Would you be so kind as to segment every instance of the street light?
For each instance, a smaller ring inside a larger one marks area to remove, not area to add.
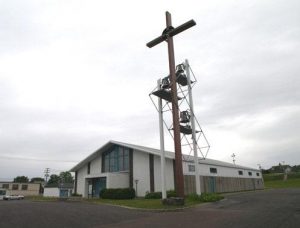
[[[139,180],[137,179],[133,180],[135,181],[136,189],[136,198],[137,196],[138,188],[138,184]]]

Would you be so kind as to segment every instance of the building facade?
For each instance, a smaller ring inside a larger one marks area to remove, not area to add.
[[[143,196],[148,192],[154,192],[161,191],[161,175],[160,150],[136,145],[113,141],[110,141],[76,165],[70,171],[75,173],[75,180],[74,193],[81,194],[85,197],[99,197],[101,190],[105,188],[126,188],[130,187],[135,189],[138,196]],[[199,159],[200,178],[201,192],[228,192],[248,190],[263,189],[263,182],[260,170],[209,159]],[[193,162],[193,157],[184,155],[183,158],[183,168],[185,187],[185,194],[196,192],[195,179],[195,166]],[[175,163],[174,158],[174,153],[165,151],[166,163],[165,167],[166,181],[166,190],[172,190],[175,188],[174,167]]]
[[[0,182],[0,188],[6,190],[6,194],[13,195],[19,195],[28,196],[35,195],[39,195],[41,185],[36,183],[23,183],[5,182]]]

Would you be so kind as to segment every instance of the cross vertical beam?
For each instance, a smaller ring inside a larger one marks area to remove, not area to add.
[[[173,120],[174,136],[175,158],[175,175],[176,179],[175,183],[176,183],[175,189],[178,196],[180,197],[184,197],[184,180],[182,166],[182,161],[181,140],[180,136],[179,115],[178,105],[177,90],[176,78],[175,71],[175,63],[173,37],[171,36],[167,36],[168,50],[169,63],[170,79],[171,84],[172,106],[172,112]],[[166,24],[167,28],[171,28],[172,24],[171,15],[169,12],[166,12]]]
[[[169,66],[171,87],[172,103],[172,110],[173,122],[174,136],[175,158],[175,189],[178,196],[184,198],[184,180],[182,166],[182,161],[181,140],[180,135],[179,114],[176,79],[175,68],[175,62],[174,51],[173,36],[174,36],[195,25],[196,25],[195,21],[191,20],[175,28],[172,27],[171,13],[166,12],[166,29],[164,30],[162,35],[147,43],[147,47],[151,48],[164,41],[166,41],[168,45],[168,50]]]

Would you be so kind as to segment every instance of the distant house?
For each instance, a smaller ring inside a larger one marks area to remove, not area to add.
[[[57,184],[51,184],[47,185],[44,187],[44,191],[43,196],[48,197],[69,197],[72,195],[73,191],[74,184],[72,183],[61,183]]]
[[[6,194],[15,195],[31,196],[32,195],[39,195],[40,191],[40,184],[36,183],[23,183],[5,182],[0,182],[0,188],[4,189],[6,190]]]
[[[137,196],[144,196],[148,192],[161,191],[161,179],[160,150],[131,144],[113,141],[109,141],[99,149],[80,162],[69,171],[75,172],[75,184],[74,189],[75,193],[84,195],[82,197],[99,197],[103,188],[135,188],[137,192]],[[201,192],[229,192],[249,190],[262,189],[264,188],[261,171],[257,169],[233,164],[216,160],[199,158],[198,163],[200,173],[199,177],[200,181]],[[184,184],[185,194],[196,192],[195,181],[195,166],[193,156],[183,155],[183,164]],[[174,176],[175,156],[173,152],[165,151],[166,165],[166,189],[171,190],[175,188]]]
[[[292,169],[293,168],[289,165],[283,165],[279,163],[279,165],[275,166],[273,166],[268,170],[272,173],[279,173],[290,172]]]

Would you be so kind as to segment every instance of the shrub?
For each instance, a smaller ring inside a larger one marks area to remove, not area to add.
[[[174,190],[168,190],[167,193],[167,198],[173,197],[177,197],[176,191]]]
[[[82,194],[74,193],[73,192],[71,196],[78,197],[82,197]]]
[[[114,189],[105,189],[101,190],[100,195],[101,198],[106,199],[131,199],[135,198],[135,190],[132,188],[118,188]]]
[[[191,201],[200,201],[200,196],[195,193],[191,193],[193,194],[190,194],[186,197]]]
[[[224,198],[224,197],[218,194],[214,193],[202,193],[200,197],[200,200],[203,202],[215,202],[220,200]]]
[[[161,199],[162,197],[162,192],[148,192],[147,194],[146,192],[145,199]]]
[[[162,192],[147,192],[145,196],[145,199],[161,199],[162,197]],[[167,198],[174,197],[178,196],[177,195],[175,191],[176,190],[169,190],[165,193],[167,193]]]
[[[195,193],[188,195],[188,199],[192,201],[207,202],[215,202],[220,200],[224,198],[224,197],[218,194],[214,193],[202,193],[200,196]]]

